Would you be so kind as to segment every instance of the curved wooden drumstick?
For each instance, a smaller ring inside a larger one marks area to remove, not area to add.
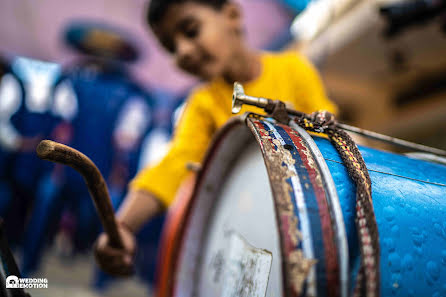
[[[108,236],[112,247],[120,249],[125,248],[118,230],[107,186],[100,172],[93,162],[86,156],[80,152],[68,146],[49,140],[44,140],[39,143],[36,150],[37,154],[40,159],[46,160],[70,166],[82,175],[86,183],[91,196],[105,231]]]

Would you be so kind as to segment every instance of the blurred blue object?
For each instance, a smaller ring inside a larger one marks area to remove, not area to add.
[[[153,99],[149,93],[135,83],[122,65],[114,61],[88,59],[79,61],[74,65],[66,70],[54,89],[54,104],[53,113],[63,119],[54,136],[56,141],[63,142],[82,152],[93,160],[108,183],[114,206],[118,207],[122,199],[128,181],[136,173],[135,157],[139,152],[142,138],[151,128]],[[74,236],[74,246],[76,251],[83,251],[90,248],[100,229],[100,224],[92,202],[82,177],[71,168],[63,167],[57,172],[53,172],[56,178],[49,178],[47,183],[41,183],[39,187],[53,187],[51,191],[39,190],[31,222],[38,222],[31,225],[26,239],[23,268],[24,274],[36,270],[46,238],[50,237],[49,226],[56,224],[59,220],[64,205],[68,205],[77,218]],[[40,220],[34,217],[46,217],[52,220]]]
[[[58,65],[19,57],[14,59],[8,73],[2,78],[0,96],[0,141],[2,149],[1,164],[1,182],[4,195],[0,210],[5,217],[8,227],[7,232],[12,244],[16,243],[21,240],[21,236],[26,217],[34,201],[36,188],[42,175],[51,168],[52,164],[44,164],[35,155],[35,147],[40,139],[48,137],[57,122],[57,118],[51,114],[50,90],[60,70]]]
[[[43,62],[20,57],[15,60],[12,66],[14,71],[23,83],[25,91],[16,111],[10,118],[11,123],[20,135],[22,139],[27,139],[30,143],[28,148],[21,148],[17,150],[14,159],[14,165],[12,174],[17,187],[25,196],[29,196],[29,202],[33,201],[33,195],[43,171],[49,170],[52,166],[38,159],[35,153],[35,148],[39,140],[49,138],[59,119],[53,115],[51,109],[52,105],[50,93],[53,86],[60,72],[60,67],[56,64]]]
[[[142,169],[148,165],[156,162],[162,158],[167,150],[167,147],[174,130],[177,121],[183,110],[187,95],[183,94],[178,95],[174,95],[163,92],[156,92],[156,104],[154,116],[155,116],[153,129],[145,137],[142,146],[141,155],[138,162],[138,170]]]
[[[304,10],[311,1],[315,1],[313,0],[281,0],[285,5],[294,11],[294,12],[299,13]]]
[[[23,92],[23,87],[16,76],[12,72],[8,61],[0,56],[0,116],[1,122],[9,122],[10,114],[9,115],[8,104],[4,103],[9,101],[11,97],[19,96],[21,99]],[[0,132],[0,206],[0,217],[5,217],[5,216],[10,205],[12,196],[11,189],[11,183],[9,178],[9,173],[11,170],[11,152],[8,148],[6,143],[3,142],[5,132]]]
[[[57,197],[59,188],[55,183],[54,177],[48,174],[42,178],[38,187],[35,205],[34,203],[33,213],[25,233],[25,237],[23,258],[21,270],[23,275],[27,277],[38,268],[37,266],[40,262],[42,249],[48,238],[49,230],[49,225],[53,222],[57,222],[59,213],[63,206],[63,200]]]

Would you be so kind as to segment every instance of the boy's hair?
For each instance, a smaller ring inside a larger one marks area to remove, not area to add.
[[[188,2],[194,2],[198,3],[212,7],[216,9],[220,9],[224,5],[231,0],[151,0],[148,7],[147,14],[147,20],[148,24],[152,27],[160,22],[165,15],[169,7],[175,4],[182,4]]]

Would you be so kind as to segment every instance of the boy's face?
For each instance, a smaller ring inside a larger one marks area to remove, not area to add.
[[[159,40],[168,51],[172,53],[177,65],[182,69],[189,73],[199,77],[205,80],[210,80],[216,77],[224,75],[228,69],[237,47],[239,47],[241,42],[240,37],[241,26],[240,21],[240,13],[238,7],[233,4],[225,4],[221,10],[217,10],[212,7],[191,1],[180,4],[175,4],[170,7],[162,21],[154,26],[154,31]]]

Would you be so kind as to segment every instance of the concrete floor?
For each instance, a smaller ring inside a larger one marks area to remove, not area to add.
[[[76,258],[64,260],[57,256],[55,252],[49,250],[45,256],[40,270],[31,277],[48,278],[48,289],[30,289],[26,291],[33,297],[117,297],[127,296],[138,297],[151,297],[152,295],[144,284],[135,278],[115,281],[103,292],[96,292],[91,288],[90,284],[92,280],[94,259],[92,255],[77,256]]]

